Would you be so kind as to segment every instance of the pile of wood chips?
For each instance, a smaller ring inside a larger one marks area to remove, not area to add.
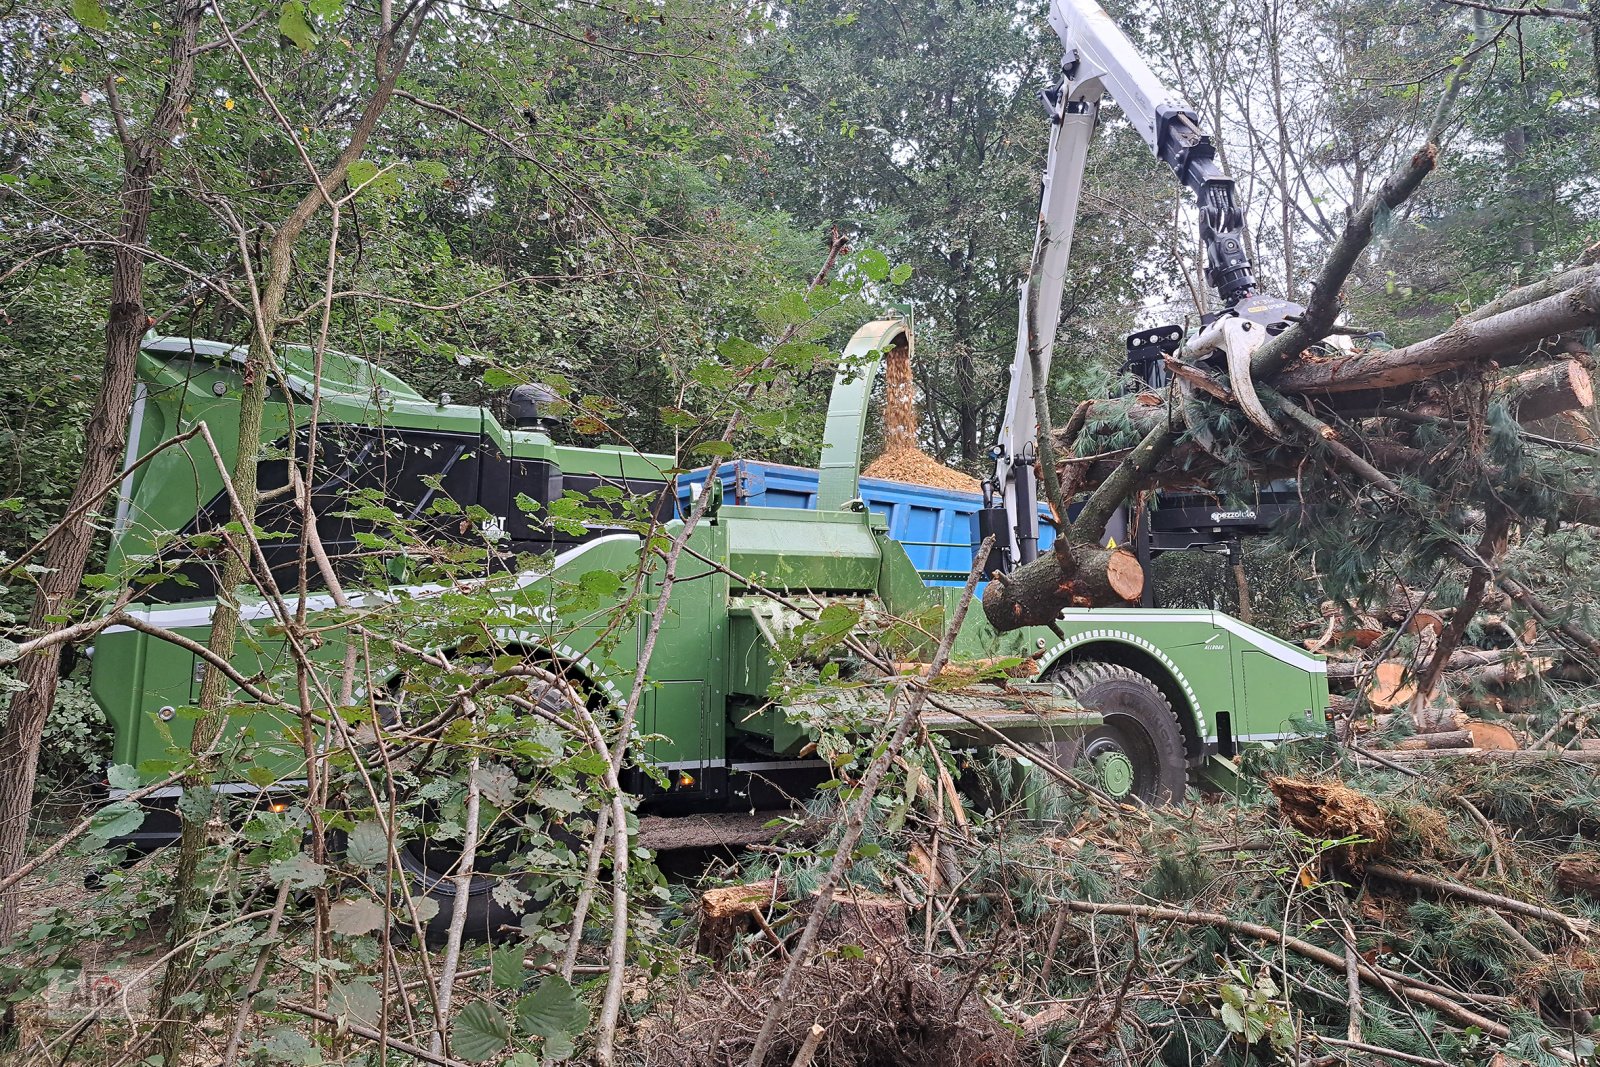
[[[919,422],[908,346],[902,344],[891,348],[885,362],[886,393],[885,416],[885,451],[863,471],[863,476],[944,489],[975,493],[981,489],[978,480],[969,475],[943,465],[917,447],[917,429]]]

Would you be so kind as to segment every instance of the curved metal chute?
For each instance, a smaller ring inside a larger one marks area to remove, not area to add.
[[[831,392],[819,465],[817,511],[841,510],[858,497],[864,434],[871,394],[885,352],[903,340],[909,344],[912,328],[904,318],[896,317],[872,321],[857,330],[844,350]]]

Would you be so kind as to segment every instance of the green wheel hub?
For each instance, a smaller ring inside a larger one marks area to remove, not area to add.
[[[1135,774],[1132,762],[1123,752],[1116,750],[1106,750],[1093,757],[1093,764],[1101,786],[1106,792],[1119,799],[1128,796],[1133,790]]]

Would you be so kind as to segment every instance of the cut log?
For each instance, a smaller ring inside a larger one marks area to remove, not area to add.
[[[1070,607],[1091,607],[1130,603],[1139,599],[1144,587],[1144,571],[1135,555],[1125,549],[1104,549],[1090,546],[1061,544],[1040,558],[988,583],[981,600],[985,615],[995,629],[1004,633],[1027,626],[1044,626],[1053,623],[1063,609]]]
[[[1452,699],[1436,693],[1435,699],[1423,706],[1415,707],[1410,710],[1410,717],[1415,730],[1419,733],[1451,732],[1466,729],[1469,724],[1469,716]]]
[[[1388,622],[1397,625],[1405,624],[1407,632],[1414,634],[1427,629],[1437,633],[1443,629],[1443,617],[1427,605],[1429,593],[1396,584],[1390,588],[1385,600],[1382,613]]]
[[[1468,724],[1467,728],[1472,740],[1472,747],[1483,750],[1513,751],[1521,749],[1521,745],[1515,733],[1508,727],[1499,723],[1479,721],[1473,721]]]
[[[1406,632],[1413,635],[1430,634],[1437,636],[1443,632],[1445,625],[1444,617],[1437,612],[1424,608],[1417,611],[1411,615],[1410,620],[1406,625]]]
[[[1501,697],[1491,694],[1482,694],[1465,691],[1459,693],[1456,698],[1459,704],[1464,711],[1471,713],[1503,716],[1507,713],[1506,703]]]
[[[1281,394],[1315,394],[1391,388],[1411,384],[1462,366],[1497,359],[1504,365],[1526,358],[1525,350],[1536,349],[1553,335],[1590,329],[1600,324],[1600,278],[1592,278],[1561,293],[1473,322],[1459,321],[1442,334],[1411,345],[1387,351],[1366,352],[1318,363],[1302,363],[1285,370],[1273,384]]]
[[[1565,856],[1557,861],[1554,868],[1554,880],[1557,887],[1565,893],[1600,898],[1600,854],[1590,853],[1577,853]]]
[[[1439,758],[1459,758],[1478,763],[1506,763],[1516,765],[1535,765],[1554,762],[1588,765],[1600,764],[1600,750],[1591,751],[1583,750],[1526,750],[1508,751],[1471,749],[1418,750],[1385,753],[1385,758],[1398,762],[1423,761]]]
[[[718,961],[726,959],[740,935],[751,932],[764,925],[763,915],[776,895],[776,886],[771,879],[753,883],[715,888],[703,892],[700,901],[700,926],[696,943],[697,953]]]
[[[1520,422],[1526,423],[1548,418],[1560,413],[1590,408],[1593,404],[1593,389],[1589,373],[1577,360],[1565,360],[1523,372],[1501,383],[1500,388],[1507,396]]]
[[[1450,671],[1447,676],[1455,687],[1474,685],[1481,687],[1503,688],[1517,683],[1549,670],[1554,666],[1554,659],[1549,657],[1531,657],[1527,658],[1508,658],[1496,663]]]
[[[1473,747],[1474,735],[1468,730],[1449,730],[1418,734],[1400,740],[1394,746],[1395,751],[1410,751],[1426,749],[1461,749]]]
[[[1377,664],[1374,668],[1366,689],[1366,697],[1369,704],[1377,709],[1389,710],[1410,702],[1416,694],[1416,689],[1409,675],[1406,662],[1396,660],[1389,660]]]
[[[1369,648],[1383,637],[1386,631],[1381,623],[1373,616],[1359,616],[1353,625],[1345,627],[1335,634],[1335,642],[1362,649]]]
[[[1471,720],[1465,712],[1448,702],[1434,702],[1422,708],[1416,709],[1409,713],[1401,712],[1413,730],[1418,733],[1431,733],[1464,731],[1469,728]],[[1373,730],[1381,732],[1390,729],[1396,721],[1397,714],[1377,714],[1370,717],[1370,725]]]
[[[881,896],[855,891],[835,897],[820,927],[819,938],[823,944],[853,944],[871,952],[884,946],[903,945],[909,937],[907,903],[898,897]],[[813,894],[804,902],[803,909],[808,912],[817,906],[818,898]]]

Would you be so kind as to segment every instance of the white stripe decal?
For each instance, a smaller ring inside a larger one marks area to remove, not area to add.
[[[1223,613],[1202,611],[1189,612],[1162,612],[1158,610],[1148,610],[1136,612],[1083,609],[1065,611],[1060,618],[1065,622],[1107,622],[1130,623],[1163,621],[1176,622],[1205,622],[1225,629],[1273,658],[1310,673],[1326,674],[1326,661],[1264,637],[1247,624]]]
[[[148,393],[148,386],[139,381],[135,386],[134,399],[129,419],[130,432],[123,466],[124,476],[121,483],[113,524],[113,536],[120,535],[128,528],[132,501],[132,486],[133,476],[130,470],[139,457],[143,421]]]
[[[210,626],[216,609],[214,602],[200,605],[161,606],[129,609],[127,614],[169,629],[179,629]],[[518,590],[550,576],[554,571],[602,544],[620,541],[639,542],[635,534],[609,534],[558,554],[547,571],[522,573],[509,591]],[[429,596],[462,588],[435,583],[399,586],[390,590],[353,594],[350,599],[354,608],[360,608],[393,602],[403,593],[416,597]],[[250,622],[273,618],[272,605],[264,600],[242,604],[240,608],[240,620]],[[321,594],[306,598],[306,612],[317,612],[332,609],[337,605],[331,595]],[[285,603],[291,612],[298,611],[299,597],[285,597]],[[129,630],[127,626],[113,625],[101,632],[108,634]]]
[[[1203,708],[1190,682],[1165,651],[1143,637],[1126,631],[1111,629],[1093,629],[1064,640],[1046,652],[1041,658],[1042,669],[1048,669],[1062,654],[1080,645],[1100,640],[1116,640],[1132,644],[1149,653],[1161,663],[1179,683],[1195,716],[1201,737],[1207,740],[1212,739]]]
[[[728,769],[736,771],[753,772],[830,766],[825,760],[817,759],[807,760],[771,761],[736,763],[728,764]]]
[[[260,786],[250,783],[229,783],[213,784],[209,788],[212,792],[225,795],[246,794],[257,794],[276,791],[298,789],[307,785],[307,779],[285,779],[266,786]],[[181,796],[184,788],[176,785],[154,790],[144,795],[143,799],[161,799]],[[134,791],[114,788],[108,791],[109,799],[114,801],[123,799]]]

